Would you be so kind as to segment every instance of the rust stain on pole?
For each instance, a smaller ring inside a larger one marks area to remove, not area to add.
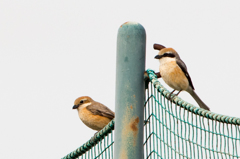
[[[126,150],[126,146],[128,146],[135,147],[137,143],[137,137],[139,129],[139,124],[138,126],[140,119],[139,121],[139,117],[133,117],[128,124],[124,124],[126,125],[122,131],[122,133],[121,137],[123,141],[126,141],[121,143],[127,143],[126,145],[124,144],[121,147],[121,149],[120,154],[121,158],[126,159],[128,158],[127,154],[129,153],[125,151],[128,150],[132,149],[131,148],[127,148]],[[130,106],[131,110],[132,109],[131,107],[133,106]]]
[[[135,148],[136,144],[136,141],[138,132],[139,128],[138,130],[139,117],[135,118],[134,120],[134,118],[132,119],[129,125],[133,134],[133,145]]]
[[[138,23],[134,22],[126,22],[119,28],[118,32],[117,43],[117,47],[116,88],[116,96],[115,107],[116,115],[115,119],[114,146],[114,159],[143,159],[143,119],[144,115],[143,110],[144,110],[145,88],[143,77],[143,75],[145,68],[145,62],[146,40],[146,35],[144,27]]]
[[[122,27],[124,25],[128,24],[130,22],[126,22],[119,27]]]
[[[139,121],[139,117],[135,117],[137,118],[132,118],[129,124],[126,124],[126,126],[122,132],[122,140],[123,140],[127,141],[122,143],[129,143],[127,145],[129,146],[130,145],[134,147],[136,146],[137,139],[137,135],[139,130],[139,126],[138,126],[140,119]],[[122,159],[126,159],[128,158],[126,150],[131,150],[129,149],[125,149],[126,145],[124,144],[124,146],[123,144],[120,152],[120,155]],[[131,138],[132,140],[129,139]]]
[[[134,137],[136,137],[138,130],[139,117],[135,118],[130,124],[130,127],[133,132]]]

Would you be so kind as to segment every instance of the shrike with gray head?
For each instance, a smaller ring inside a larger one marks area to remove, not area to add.
[[[167,48],[163,46],[158,44],[154,44],[154,49],[159,50],[158,56],[157,54],[154,59],[159,59],[160,64],[159,69],[161,76],[165,83],[169,85],[170,87],[174,89],[171,93],[170,92],[169,98],[171,98],[171,94],[176,90],[180,91],[175,95],[177,95],[183,90],[187,91],[195,100],[201,108],[208,110],[210,110],[208,106],[201,100],[195,92],[194,89],[190,76],[187,70],[187,68],[185,64],[181,59],[178,53],[172,48]]]

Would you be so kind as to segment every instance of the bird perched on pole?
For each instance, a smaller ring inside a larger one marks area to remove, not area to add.
[[[83,96],[78,98],[77,98],[74,103],[73,109],[77,109],[79,117],[85,125],[94,130],[100,131],[102,129],[114,118],[115,114],[114,112],[109,109],[109,108],[102,104],[93,100],[93,99],[87,96]]]
[[[178,53],[172,48],[167,48],[162,45],[156,44],[154,44],[154,49],[159,50],[158,56],[157,54],[154,59],[159,59],[160,64],[159,69],[161,76],[165,83],[169,85],[170,87],[174,89],[169,95],[170,100],[171,96],[174,91],[176,90],[180,91],[175,95],[177,95],[183,90],[187,91],[195,100],[201,108],[208,110],[210,110],[208,106],[201,100],[195,92],[194,89],[190,76],[187,70],[187,68],[185,64],[181,59]]]

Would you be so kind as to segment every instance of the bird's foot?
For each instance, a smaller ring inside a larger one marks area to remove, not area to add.
[[[96,135],[99,131],[95,133],[93,137],[91,137],[90,141],[94,143],[95,142],[97,141],[95,141],[97,136]]]
[[[173,92],[176,90],[173,90],[169,95],[167,98],[168,100],[172,101],[175,96],[178,96],[181,91],[181,89],[177,94],[173,94]]]
[[[173,93],[175,90],[174,90],[168,95],[167,99],[170,100],[171,100],[176,96],[174,94]],[[174,95],[172,98],[171,96],[172,94]]]
[[[166,98],[171,101],[173,100],[173,98],[177,95],[175,94],[168,94],[170,95]]]

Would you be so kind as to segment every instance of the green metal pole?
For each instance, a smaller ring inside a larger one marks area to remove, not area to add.
[[[114,146],[114,159],[143,159],[143,124],[145,93],[144,81],[145,61],[146,37],[145,29],[141,24],[132,22],[128,22],[121,25],[118,31],[117,42],[117,55],[116,78],[116,87],[115,110],[115,123]]]

